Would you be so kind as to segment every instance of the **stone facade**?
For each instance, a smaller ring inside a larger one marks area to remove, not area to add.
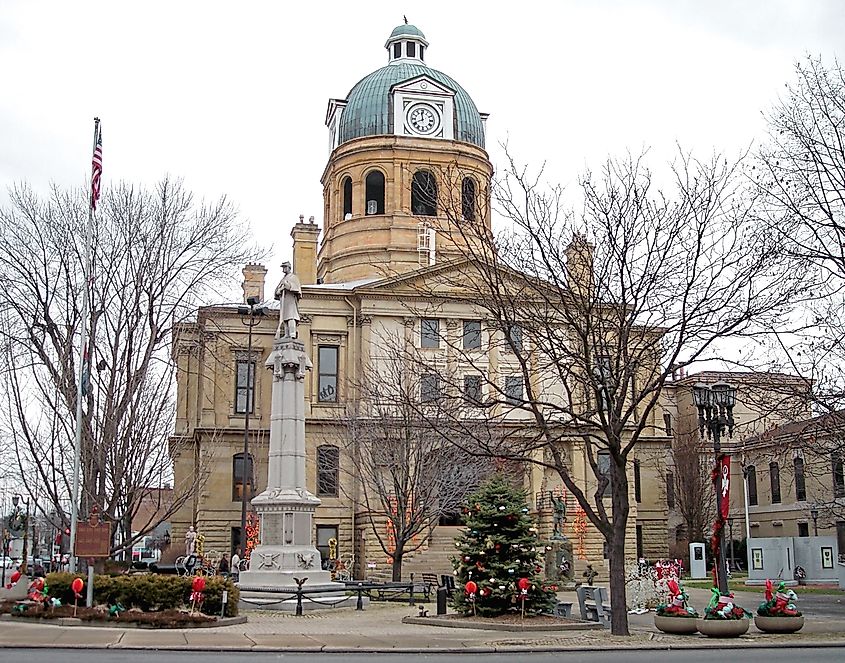
[[[303,284],[299,337],[315,366],[305,379],[306,486],[322,501],[314,520],[317,548],[329,538],[337,538],[340,557],[354,554],[357,577],[383,575],[389,561],[372,532],[361,503],[361,481],[345,451],[339,427],[347,406],[360,400],[356,389],[364,370],[385,360],[381,339],[392,335],[414,348],[423,317],[438,319],[446,339],[441,347],[424,349],[431,359],[459,373],[470,368],[448,348],[458,341],[463,320],[479,321],[482,341],[473,369],[483,368],[489,380],[501,380],[517,367],[516,357],[507,353],[502,331],[487,324],[464,285],[473,274],[460,260],[467,246],[492,232],[488,199],[493,169],[483,145],[486,115],[478,112],[460,85],[422,63],[424,38],[414,26],[400,26],[387,45],[394,69],[382,68],[353,88],[347,100],[330,100],[327,122],[331,136],[331,153],[322,177],[324,205],[322,225],[302,219],[292,229],[294,271]],[[254,457],[255,495],[266,487],[271,379],[264,367],[278,322],[278,305],[264,294],[269,311],[253,329],[250,349],[242,314],[233,305],[200,308],[194,321],[175,330],[178,410],[173,447],[176,482],[199,474],[206,478],[203,489],[173,517],[173,538],[178,542],[192,522],[205,537],[205,549],[230,553],[236,544],[241,504],[238,456],[244,449],[245,408],[249,402],[249,361],[255,362],[256,372],[248,445]],[[667,507],[661,480],[670,441],[657,408],[637,449],[637,464],[630,466],[631,505],[627,541],[629,554],[663,558],[667,553]],[[606,578],[607,570],[602,539],[569,497],[564,535],[573,542],[576,577],[589,561]],[[536,464],[524,467],[523,482],[544,531],[551,531],[553,514],[548,508],[548,495],[564,493],[558,476]],[[597,487],[579,436],[575,432],[564,442],[575,480],[591,495]],[[577,287],[591,288],[590,252],[575,251],[571,271]],[[252,264],[245,269],[244,295],[264,293],[263,268]],[[534,387],[552,398],[563,397],[564,389],[548,376],[536,375]],[[414,76],[384,89],[386,97],[375,98],[368,91],[407,70]],[[526,412],[514,413],[507,425],[529,430],[531,418]],[[334,453],[340,458],[337,470],[323,466]],[[445,122],[438,132],[431,121]]]

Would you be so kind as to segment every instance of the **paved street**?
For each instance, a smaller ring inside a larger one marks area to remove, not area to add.
[[[463,663],[514,663],[514,653],[490,654],[388,654],[351,655],[347,654],[246,653],[155,652],[154,657],[155,662],[198,663],[325,663],[404,663],[410,662],[443,663],[459,660]],[[152,657],[149,651],[90,651],[68,650],[31,650],[0,650],[0,660],[31,663],[136,663],[148,662]],[[677,663],[679,656],[678,652],[611,651],[607,652],[520,653],[517,660],[532,663]],[[788,648],[743,651],[742,663],[792,663],[797,660],[809,663],[841,663],[845,658],[845,649]],[[682,660],[686,663],[712,663],[715,653],[711,650],[683,651]]]

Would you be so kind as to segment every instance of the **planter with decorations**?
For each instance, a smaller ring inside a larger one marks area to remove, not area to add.
[[[768,633],[795,633],[804,626],[804,618],[793,602],[798,599],[795,592],[787,588],[784,582],[780,582],[775,591],[772,580],[767,580],[765,594],[766,600],[759,605],[755,619],[755,626],[761,631]]]
[[[687,604],[688,595],[679,583],[674,580],[668,580],[668,587],[670,595],[668,602],[657,607],[654,619],[655,626],[660,631],[671,634],[694,634],[698,631],[697,623],[698,613]]]
[[[749,627],[751,614],[734,603],[734,598],[732,592],[726,596],[721,595],[718,589],[713,588],[713,594],[706,610],[704,618],[696,621],[699,632],[710,637],[738,637],[746,633]]]

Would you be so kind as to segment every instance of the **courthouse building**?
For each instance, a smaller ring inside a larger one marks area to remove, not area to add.
[[[450,194],[465,218],[479,214],[485,232],[490,232],[489,205],[474,202],[488,200],[493,168],[485,148],[487,114],[480,112],[466,90],[452,78],[428,65],[429,44],[422,32],[412,25],[399,25],[385,42],[388,64],[361,79],[343,99],[330,99],[326,114],[331,151],[322,178],[325,205],[320,223],[302,218],[292,226],[293,270],[303,284],[299,334],[315,367],[306,377],[307,488],[323,501],[315,516],[315,541],[325,557],[330,539],[336,539],[340,556],[354,554],[357,576],[381,576],[388,566],[384,553],[375,543],[360,500],[361,481],[336,437],[338,421],[358,396],[355,387],[363,371],[379,354],[378,339],[392,333],[465,371],[438,337],[460,338],[468,329],[477,330],[480,352],[488,374],[506,382],[515,360],[496,340],[503,332],[490,326],[461,292],[443,292],[435,311],[418,283],[437,284],[462,256],[468,239],[438,207],[437,201]],[[229,553],[239,542],[242,491],[261,492],[267,476],[271,371],[264,368],[278,323],[278,308],[261,264],[244,267],[244,298],[256,297],[270,308],[269,315],[257,318],[250,348],[244,316],[233,306],[206,306],[176,332],[174,353],[178,366],[175,477],[177,487],[196,472],[206,475],[204,486],[173,518],[173,540],[179,543],[192,523],[205,537],[205,549]],[[630,554],[655,558],[667,555],[668,512],[662,478],[670,436],[661,409],[637,449],[644,455],[631,465]],[[551,494],[562,494],[560,480],[547,469],[531,466],[524,468],[524,486],[546,534],[551,532]],[[601,537],[583,521],[565,533],[576,545],[575,573],[579,575],[588,561],[606,575]],[[443,550],[435,557],[435,546],[452,547],[447,524],[431,544],[408,559],[404,570],[445,572]],[[584,453],[574,444],[569,451],[573,473],[588,489],[591,475]],[[250,458],[243,457],[243,433],[248,410]],[[574,501],[569,500],[568,528],[578,519]]]

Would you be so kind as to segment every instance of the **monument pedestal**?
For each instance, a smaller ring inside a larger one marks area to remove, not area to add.
[[[332,582],[330,572],[321,569],[321,554],[313,545],[313,515],[321,500],[305,489],[305,450],[304,383],[305,371],[312,367],[301,342],[288,336],[276,340],[266,365],[273,370],[272,398],[269,449],[268,488],[251,501],[259,517],[260,544],[251,552],[248,570],[240,573],[238,585],[243,608],[258,607],[272,609],[293,610],[296,606],[297,579],[306,579],[302,589],[321,590],[318,594],[307,594],[302,603],[304,609],[335,607],[355,598],[345,596],[345,584]],[[320,602],[312,603],[309,598]]]

